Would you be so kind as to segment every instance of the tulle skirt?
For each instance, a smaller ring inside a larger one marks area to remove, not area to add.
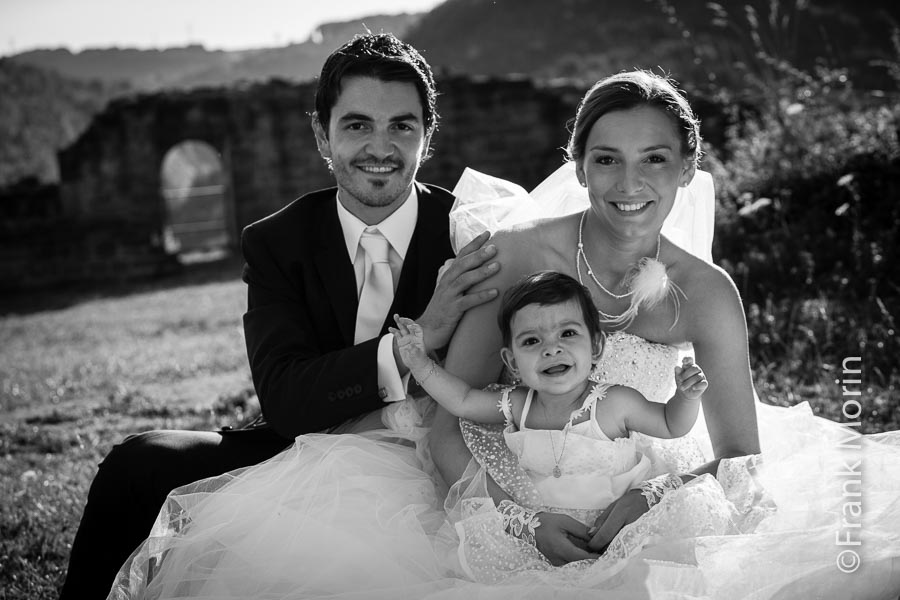
[[[121,570],[109,598],[244,598],[267,599],[320,598],[465,598],[634,598],[709,598],[750,599],[787,598],[896,599],[900,593],[900,432],[859,437],[854,429],[813,416],[806,406],[784,409],[758,404],[762,455],[723,462],[718,477],[704,476],[667,495],[642,518],[623,529],[601,558],[553,568],[531,547],[505,534],[485,486],[485,471],[473,460],[462,481],[448,492],[439,485],[425,443],[426,428],[398,426],[360,434],[300,436],[290,448],[265,463],[173,490],[151,533]]]

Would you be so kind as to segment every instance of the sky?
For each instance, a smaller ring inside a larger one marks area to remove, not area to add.
[[[428,11],[443,0],[289,0],[0,0],[0,57],[38,48],[67,48],[75,52],[88,48],[117,47],[161,48],[198,43],[212,49],[240,49],[277,46],[305,41],[316,27],[322,23],[347,20],[374,14],[393,14]]]

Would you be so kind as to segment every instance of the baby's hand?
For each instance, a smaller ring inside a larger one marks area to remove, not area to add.
[[[698,365],[694,364],[692,357],[685,357],[681,366],[675,366],[675,375],[677,390],[684,397],[694,400],[699,399],[708,387],[708,382],[706,377],[702,370]]]
[[[424,334],[421,326],[410,319],[395,314],[394,319],[398,328],[389,327],[389,330],[395,337],[400,355],[404,363],[408,368],[412,369],[429,365],[430,361],[425,349]]]

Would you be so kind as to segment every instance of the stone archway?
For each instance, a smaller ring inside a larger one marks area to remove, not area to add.
[[[315,82],[297,84],[275,80],[262,84],[135,96],[112,101],[73,144],[59,152],[61,217],[45,226],[45,233],[32,233],[11,244],[0,243],[0,272],[13,281],[25,281],[18,273],[34,271],[37,264],[46,273],[41,282],[97,280],[148,276],[168,271],[187,255],[177,251],[194,244],[183,238],[180,249],[170,241],[178,239],[161,190],[224,185],[224,211],[197,220],[226,222],[212,242],[236,250],[242,228],[277,211],[302,194],[334,185],[334,178],[324,166],[310,130],[308,116],[314,109]],[[441,81],[441,127],[433,140],[438,151],[420,169],[418,180],[451,188],[466,166],[531,187],[558,166],[567,135],[563,125],[574,111],[582,92],[567,86],[538,86],[526,79],[448,77]],[[186,141],[198,141],[217,158],[221,179],[187,178],[164,184],[163,166],[171,150]],[[54,250],[47,251],[47,239],[54,239]]]
[[[163,228],[163,247],[168,254],[176,254],[182,262],[193,262],[221,257],[233,247],[232,209],[229,205],[228,177],[218,152],[206,142],[190,139],[178,143],[167,151],[160,167],[160,192],[165,205],[165,218]]]

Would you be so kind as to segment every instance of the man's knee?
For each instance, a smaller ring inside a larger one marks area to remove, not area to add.
[[[129,436],[113,448],[100,464],[97,475],[92,485],[91,494],[101,493],[105,495],[114,492],[121,494],[138,493],[153,496],[166,495],[172,488],[206,476],[202,474],[194,475],[192,466],[200,461],[191,456],[216,445],[219,435],[211,432],[196,432],[165,430],[156,430]]]

